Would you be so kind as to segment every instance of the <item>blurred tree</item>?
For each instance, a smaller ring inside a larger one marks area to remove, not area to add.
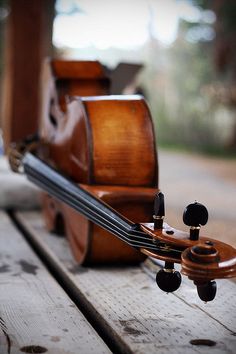
[[[194,0],[195,4],[203,9],[209,9],[215,12],[216,18],[214,26],[215,32],[215,38],[213,42],[214,46],[214,59],[215,67],[221,76],[220,79],[221,84],[216,86],[214,90],[215,100],[220,100],[236,111],[236,35],[236,0],[216,0],[212,1],[208,0]],[[230,144],[232,148],[236,149],[236,117],[235,119],[234,132]]]
[[[235,104],[236,98],[235,51],[235,24],[233,20],[236,2],[219,1],[193,0],[192,3],[199,8],[199,16],[195,23],[180,18],[177,39],[171,46],[164,48],[160,46],[155,38],[150,38],[146,74],[143,82],[147,91],[150,104],[156,120],[159,142],[166,144],[182,145],[191,149],[198,149],[214,153],[227,152],[231,149],[236,150],[236,129]],[[220,6],[226,3],[226,8],[222,10]],[[218,16],[218,11],[222,14]]]
[[[215,64],[218,71],[222,73],[225,73],[229,71],[232,73],[232,79],[236,80],[236,43],[235,39],[236,33],[236,0],[216,0],[212,1],[206,0],[193,0],[197,5],[204,9],[211,9],[216,15],[216,19],[214,27],[215,29],[215,41],[214,39],[215,47]]]
[[[173,144],[184,145],[191,149],[204,150],[208,151],[219,144],[219,133],[217,127],[214,126],[214,109],[211,107],[209,95],[204,94],[203,89],[216,80],[216,74],[210,61],[212,50],[211,42],[207,41],[202,41],[192,42],[186,39],[191,30],[195,28],[195,24],[189,23],[185,21],[181,21],[179,28],[179,32],[178,37],[174,44],[166,50],[169,63],[164,78],[161,83],[162,91],[160,87],[153,91],[159,91],[160,95],[154,98],[155,102],[154,110],[156,117],[159,140],[165,144]]]

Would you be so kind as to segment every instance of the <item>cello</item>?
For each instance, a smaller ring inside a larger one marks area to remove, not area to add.
[[[196,202],[187,206],[184,212],[183,221],[190,227],[189,232],[184,232],[171,227],[164,221],[165,211],[163,194],[158,188],[158,165],[154,130],[149,109],[144,99],[140,96],[82,96],[67,97],[61,105],[53,74],[51,77],[46,96],[38,140],[30,139],[13,147],[8,158],[13,170],[18,171],[22,166],[28,178],[48,193],[43,195],[43,211],[48,229],[59,231],[64,228],[74,255],[78,263],[88,265],[106,263],[133,263],[140,262],[147,256],[159,259],[165,262],[164,268],[156,276],[157,285],[164,291],[169,292],[175,291],[181,285],[181,274],[174,269],[174,263],[180,263],[182,273],[194,281],[200,298],[205,301],[212,301],[217,293],[214,279],[236,277],[236,250],[223,242],[199,235],[201,226],[206,224],[208,217],[207,209],[201,204]]]

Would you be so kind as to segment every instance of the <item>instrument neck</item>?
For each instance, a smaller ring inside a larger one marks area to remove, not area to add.
[[[139,229],[139,224],[135,224],[120,214],[108,205],[63,175],[31,153],[26,153],[22,160],[24,171],[29,180],[47,192],[76,210],[91,221],[107,230],[133,247],[149,247],[153,248],[152,238],[150,237]]]

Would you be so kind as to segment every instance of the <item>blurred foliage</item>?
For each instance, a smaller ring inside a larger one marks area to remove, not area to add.
[[[204,9],[211,9],[216,15],[216,21],[214,27],[215,31],[214,50],[216,68],[222,73],[228,73],[227,78],[236,81],[236,43],[235,39],[236,35],[236,0],[217,0],[213,1],[205,0],[194,0],[194,3]]]
[[[236,2],[217,1],[216,2],[203,1],[194,1],[204,15],[204,11],[214,10],[216,17],[215,22],[211,23],[204,22],[203,15],[198,22],[189,22],[182,20],[179,27],[178,39],[169,47],[162,48],[152,41],[149,46],[149,54],[147,55],[146,70],[141,79],[148,96],[156,127],[159,144],[186,147],[190,150],[199,150],[207,152],[232,154],[236,153],[236,114],[235,107],[232,103],[235,91],[235,74],[234,69],[235,61],[235,34],[233,39],[232,34],[235,30],[236,23],[232,21],[233,10],[236,6]],[[224,66],[219,67],[219,57],[223,61],[223,55],[219,50],[223,47],[218,44],[227,40],[230,55],[224,50]],[[209,4],[215,3],[214,9]]]

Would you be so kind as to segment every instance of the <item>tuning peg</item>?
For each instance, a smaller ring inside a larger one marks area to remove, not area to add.
[[[165,267],[158,272],[156,276],[156,282],[159,288],[162,290],[166,292],[173,292],[177,290],[180,287],[182,278],[180,272],[176,271],[174,268],[174,263],[169,262],[165,262]]]
[[[217,287],[216,282],[209,279],[210,271],[211,273],[210,266],[219,260],[219,254],[218,250],[214,246],[214,244],[210,241],[206,241],[205,244],[199,244],[195,245],[187,250],[188,257],[186,258],[182,253],[182,271],[185,275],[186,264],[188,268],[188,275],[190,279],[194,280],[194,283],[197,287],[197,291],[200,299],[206,302],[211,301],[215,298]],[[200,265],[202,264],[207,267],[207,273],[208,279],[198,279],[198,271],[196,265]]]
[[[206,224],[208,220],[208,213],[207,209],[203,204],[196,202],[189,204],[185,209],[183,215],[183,221],[186,225],[190,226],[190,239],[193,240],[198,240],[199,236],[200,226]]]
[[[163,222],[165,214],[165,213],[164,194],[162,192],[158,192],[155,196],[154,203],[154,213],[153,217],[154,221],[154,229],[162,229],[163,227]]]
[[[217,285],[215,281],[207,281],[209,282],[201,283],[195,282],[196,287],[197,285],[197,290],[199,297],[202,301],[207,302],[212,301],[215,297],[217,289]]]

